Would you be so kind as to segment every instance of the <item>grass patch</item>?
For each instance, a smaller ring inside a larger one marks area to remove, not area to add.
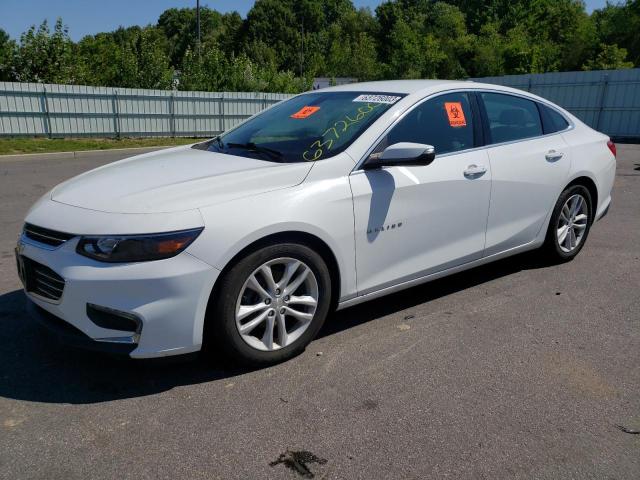
[[[112,139],[103,138],[69,139],[27,138],[4,138],[0,140],[0,155],[15,154],[60,152],[92,150],[105,150],[109,149],[143,147],[164,146],[175,146],[193,143],[204,139],[184,138],[134,138]]]

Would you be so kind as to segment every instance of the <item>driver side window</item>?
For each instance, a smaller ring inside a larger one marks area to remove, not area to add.
[[[434,146],[436,154],[443,154],[468,149],[474,147],[474,129],[470,99],[468,93],[452,93],[439,96],[424,102],[412,110],[402,119],[393,128],[385,137],[375,151],[380,151],[390,145],[401,142],[408,142],[425,144]]]

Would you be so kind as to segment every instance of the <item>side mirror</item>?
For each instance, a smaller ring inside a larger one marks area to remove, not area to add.
[[[435,149],[432,145],[404,142],[389,145],[381,154],[372,154],[363,165],[363,168],[367,170],[380,168],[384,166],[426,166],[433,162],[435,158]]]

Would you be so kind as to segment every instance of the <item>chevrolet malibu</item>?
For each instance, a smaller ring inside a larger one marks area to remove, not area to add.
[[[269,365],[300,353],[319,331],[330,312],[527,250],[539,249],[557,262],[572,260],[584,246],[592,224],[608,211],[615,172],[615,144],[560,107],[531,94],[501,86],[449,81],[390,81],[355,84],[301,94],[274,106],[217,137],[201,143],[136,156],[95,169],[64,182],[42,197],[29,211],[16,251],[18,270],[32,310],[39,319],[72,343],[140,358],[185,354],[207,348],[241,364]]]

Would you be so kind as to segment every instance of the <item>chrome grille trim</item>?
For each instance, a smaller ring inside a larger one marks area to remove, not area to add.
[[[20,260],[23,266],[22,270],[24,277],[25,290],[29,293],[34,295],[46,301],[49,301],[54,303],[59,302],[64,292],[65,284],[65,280],[51,269],[29,258],[22,256]]]
[[[65,283],[64,280],[60,280],[59,278],[55,278],[41,271],[36,269],[35,272],[39,275],[46,278],[51,281],[57,283],[61,284],[63,287]]]
[[[26,223],[24,224],[23,231],[24,235],[28,238],[37,242],[56,247],[61,245],[75,236],[74,234],[65,233],[52,230]]]
[[[44,287],[59,293],[61,294],[63,292],[63,288],[57,287],[41,279],[36,277],[35,280],[37,282],[41,285],[45,286]]]

